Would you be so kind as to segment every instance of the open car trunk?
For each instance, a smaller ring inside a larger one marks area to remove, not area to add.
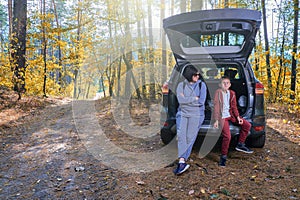
[[[205,59],[214,59],[223,58],[240,59],[242,58],[246,60],[250,54],[255,44],[255,37],[261,23],[261,13],[255,10],[237,9],[218,9],[214,10],[203,10],[180,14],[164,19],[163,26],[166,32],[170,42],[171,48],[178,64],[182,59],[190,62]]]

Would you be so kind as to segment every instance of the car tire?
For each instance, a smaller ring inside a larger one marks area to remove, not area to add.
[[[260,148],[264,147],[266,139],[266,135],[264,134],[258,137],[256,137],[251,139],[250,142],[249,146],[256,148]]]
[[[170,129],[163,129],[165,128],[161,129],[161,138],[162,142],[166,145],[170,143],[176,135],[177,134],[173,133]]]

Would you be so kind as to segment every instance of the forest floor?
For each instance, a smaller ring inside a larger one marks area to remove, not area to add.
[[[190,169],[180,176],[175,176],[172,172],[175,166],[172,161],[164,167],[150,171],[125,171],[131,169],[126,165],[119,164],[111,166],[103,161],[94,153],[102,150],[100,144],[97,148],[91,144],[104,142],[93,137],[87,143],[81,134],[84,130],[94,132],[96,128],[86,129],[80,124],[75,121],[81,118],[85,120],[85,115],[75,117],[77,111],[82,111],[78,107],[74,109],[74,102],[68,99],[50,98],[40,100],[32,97],[25,97],[17,102],[17,95],[0,88],[0,139],[1,143],[0,156],[0,199],[152,199],[156,200],[161,199],[265,199],[300,199],[300,121],[299,114],[290,114],[286,108],[275,105],[268,105],[267,114],[267,138],[265,148],[257,148],[253,154],[247,155],[231,150],[229,154],[229,159],[226,168],[219,167],[218,162],[220,151],[216,148],[203,158],[199,157],[197,151],[193,152],[189,161],[191,165]],[[116,145],[129,152],[135,152],[142,155],[146,152],[150,153],[163,148],[159,135],[155,135],[148,139],[136,138],[122,132],[122,128],[115,123],[113,114],[110,110],[110,100],[89,101],[94,104],[96,120],[101,126],[101,133],[106,135],[106,143]],[[140,132],[143,132],[143,125],[149,123],[149,117],[143,106],[133,107],[133,117],[140,126]],[[144,164],[156,162],[154,157],[153,162],[144,162],[131,160],[138,168]],[[92,123],[87,126],[92,127]]]

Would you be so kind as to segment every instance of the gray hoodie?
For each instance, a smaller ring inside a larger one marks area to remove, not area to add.
[[[206,93],[207,90],[206,85],[203,81],[201,84],[201,92],[198,84],[202,81],[200,80],[199,80],[195,83],[190,84],[187,80],[183,80],[185,81],[179,83],[176,91],[177,97],[179,104],[178,112],[182,112],[180,114],[185,117],[197,117],[204,116]],[[199,98],[197,101],[197,97]]]

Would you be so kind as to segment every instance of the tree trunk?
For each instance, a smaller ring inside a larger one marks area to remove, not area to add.
[[[74,83],[73,90],[73,98],[76,98],[77,96],[77,83],[78,75],[78,71],[76,68],[73,73],[73,77],[74,75],[73,79]],[[79,92],[78,93],[79,95]]]
[[[123,59],[128,70],[129,68],[129,71],[127,72],[130,78],[131,77],[132,77],[133,83],[136,89],[137,95],[139,100],[140,98],[141,100],[141,97],[139,89],[133,74],[132,71],[132,66],[128,60],[127,61],[126,54],[123,54]],[[127,89],[126,87],[125,89]],[[128,97],[127,95],[126,97]]]
[[[78,92],[76,98],[77,99],[79,99],[80,96],[82,91],[81,92],[81,88],[82,87],[78,87]],[[79,85],[81,86],[82,80],[80,75],[79,78]],[[76,72],[77,76],[79,75],[79,71]],[[78,77],[75,79],[78,80]]]
[[[146,81],[146,69],[143,67],[141,71],[142,90],[143,97],[146,98],[147,98],[147,94]],[[144,18],[143,17],[142,24],[142,34],[143,36],[147,36],[146,23]],[[147,58],[147,52],[144,50],[142,50],[143,54],[142,52],[142,58],[143,62],[146,62]],[[147,43],[143,37],[142,36],[144,44],[145,45],[142,45],[147,47]]]
[[[260,60],[260,55],[259,55],[261,52],[257,50],[257,46],[255,44],[254,48],[255,56],[255,70],[257,73],[258,75],[259,71],[260,67],[259,69],[260,64],[259,66]],[[262,40],[261,33],[259,30],[258,35],[258,40],[259,42],[258,43],[260,47],[262,44]],[[256,5],[256,9],[259,10],[259,6],[257,5],[258,3]],[[262,74],[261,72],[260,75]]]
[[[281,78],[282,70],[284,67],[284,49],[285,43],[286,31],[286,27],[285,18],[283,15],[283,27],[282,42],[280,50],[280,59],[279,63],[280,61],[279,68],[280,66],[278,77],[276,88],[276,92],[275,97],[276,98],[279,96],[279,91],[281,82]],[[285,73],[284,76],[283,78],[285,78]],[[276,101],[276,99],[274,100]]]
[[[79,50],[79,46],[81,38],[81,28],[80,30],[81,24],[82,10],[80,8],[80,4],[81,0],[78,0],[78,4],[77,19],[77,43],[75,44],[76,52],[75,52],[77,56],[76,60],[77,59],[75,66],[76,64],[74,71],[73,76],[74,74],[74,89],[73,94],[74,98],[78,98],[80,93],[80,86],[77,86],[77,81],[79,70],[79,54],[78,56]],[[77,88],[78,90],[78,95],[77,92]]]
[[[126,41],[125,52],[123,48],[122,52],[123,50],[122,54],[123,56],[121,57],[128,56],[131,61],[130,53],[127,54],[128,49],[130,52],[131,50],[131,45],[129,41],[130,40],[131,40],[130,30],[129,23],[130,22],[126,21],[125,26],[125,33]],[[128,98],[129,98],[131,89],[131,85],[130,84],[131,78],[129,73],[128,73],[130,69],[128,67],[130,66],[126,65],[127,69],[126,70],[127,73],[124,75],[126,75],[125,80],[125,97]],[[128,21],[129,17],[128,2],[128,1],[129,0],[125,0],[124,3],[124,8],[125,16]],[[130,46],[127,46],[128,45]]]
[[[13,13],[12,6],[12,0],[8,0],[8,10],[9,24],[9,38],[11,37],[13,25],[13,15],[12,11]]]
[[[103,91],[103,96],[106,97],[106,94],[105,87],[103,79],[103,74],[101,74],[101,80],[100,78],[101,82],[101,83]],[[112,95],[113,94],[109,95],[112,96]]]
[[[56,25],[58,32],[58,41],[61,41],[61,26],[59,22],[56,6],[55,0],[52,0],[54,13],[55,17]],[[61,70],[62,69],[58,70],[56,74],[57,74],[57,79],[58,83],[60,86],[61,88],[64,84],[63,85],[62,74]],[[60,66],[62,66],[62,59],[61,46],[59,42],[58,47],[58,61],[59,59],[58,64]]]
[[[167,62],[166,45],[166,36],[162,26],[161,24],[161,29],[162,47],[162,61],[161,65],[162,69],[161,74],[161,81],[162,83],[166,80],[167,76]],[[161,23],[165,17],[165,0],[161,0],[161,21],[160,19]]]
[[[137,16],[137,23],[138,43],[138,62],[143,63],[144,63],[145,59],[144,58],[143,46],[143,42],[142,29],[143,28],[142,25],[143,18],[140,17],[142,16]],[[140,84],[142,87],[141,96],[144,98],[146,98],[146,93],[145,76],[145,67],[141,67],[139,75],[140,79]],[[139,12],[142,8],[141,5],[140,0],[136,0],[135,2],[136,8],[136,12],[139,13]],[[143,29],[144,32],[146,30],[144,29]]]
[[[185,13],[187,10],[187,4],[186,0],[181,0],[180,3],[180,13]]]
[[[41,21],[42,35],[43,39],[42,37],[43,54],[44,70],[43,88],[43,97],[47,97],[46,91],[47,75],[47,47],[46,30],[46,26],[45,28],[44,24],[46,17],[46,9],[45,0],[43,0],[41,1],[42,5],[41,10],[42,19]]]
[[[154,100],[155,98],[155,88],[154,71],[153,72],[154,64],[154,55],[153,48],[154,46],[153,41],[152,24],[152,13],[151,0],[148,0],[148,18],[149,36],[149,45],[148,50],[149,48],[148,55],[150,65],[149,69],[150,75],[149,73],[150,79],[150,87],[149,85],[150,100]]]
[[[108,81],[109,96],[113,96],[113,89],[114,83],[116,76],[116,70],[113,70],[114,62],[113,60],[112,62],[112,57],[111,53],[115,52],[116,51],[115,46],[116,46],[113,42],[113,29],[111,17],[113,13],[112,14],[113,11],[111,3],[111,1],[107,0],[106,0],[106,4],[109,21],[108,19],[109,40],[109,45],[112,49],[113,47],[113,52],[110,52],[107,56],[107,65],[108,67],[104,70]],[[102,75],[100,81],[103,89],[104,95],[105,97],[105,89],[103,81],[103,77]],[[117,83],[118,85],[116,89],[117,90],[116,95],[119,96],[120,88],[120,83],[118,80]],[[122,60],[122,57],[120,57],[120,60]],[[101,70],[100,73],[102,74]]]
[[[126,22],[125,27],[127,44],[126,45],[126,51],[124,51],[122,52],[122,56],[126,66],[126,71],[125,90],[125,99],[130,98],[131,94],[131,79],[134,85],[134,88],[137,94],[138,99],[141,99],[141,97],[138,84],[137,83],[134,75],[132,69],[133,71],[133,67],[130,62],[132,59],[132,39],[130,31],[129,22]],[[129,7],[125,6],[126,18],[129,19],[128,12],[128,8]],[[126,2],[125,2],[126,4],[128,3]]]
[[[224,3],[224,8],[228,8],[229,7],[229,3],[228,0],[225,0]]]
[[[89,95],[91,82],[89,80],[88,83],[86,84],[88,84],[86,92],[85,99],[89,99]]]
[[[294,24],[293,41],[293,51],[292,62],[291,79],[291,90],[295,93],[290,96],[291,99],[295,99],[296,85],[296,78],[297,70],[296,72],[297,65],[297,61],[295,58],[296,54],[297,56],[298,40],[298,32],[299,26],[298,28],[299,12],[299,0],[294,0]]]
[[[175,15],[174,14],[175,2],[174,1],[176,0],[171,0],[170,13],[171,16]]]
[[[191,0],[191,11],[201,10],[203,7],[203,1],[201,0]]]
[[[118,66],[117,74],[117,78],[118,82],[117,81],[118,85],[117,92],[117,97],[121,96],[120,95],[121,87],[121,81],[120,83],[121,75],[121,70],[122,62],[122,58],[120,55]]]
[[[107,59],[108,67],[104,70],[108,81],[109,93],[110,96],[114,95],[113,94],[113,89],[114,83],[116,76],[114,68],[113,70],[114,62],[111,61],[111,57],[110,53],[107,57]],[[100,82],[101,80],[100,90],[102,87],[104,94],[105,97],[105,88],[103,80],[103,76],[104,76],[101,68],[99,66],[99,72],[101,75]],[[117,96],[119,96],[119,94],[117,91]],[[122,59],[121,57],[120,59]]]
[[[266,13],[265,0],[263,0],[261,1],[262,5],[262,13],[263,17],[264,31],[265,47],[266,57],[266,63],[267,71],[268,81],[269,97],[269,101],[271,101],[272,103],[273,97],[272,79],[270,64],[270,59],[269,42],[268,37],[267,26]]]
[[[11,54],[11,65],[13,69],[14,74],[13,77],[14,89],[17,93],[18,91],[19,99],[21,99],[21,94],[26,91],[25,86],[25,78],[26,64],[25,66],[26,61],[25,57],[26,51],[26,28],[27,22],[26,24],[27,18],[27,0],[16,0],[14,1],[13,10],[13,26],[12,31],[13,37],[11,41],[11,47],[12,45]]]

